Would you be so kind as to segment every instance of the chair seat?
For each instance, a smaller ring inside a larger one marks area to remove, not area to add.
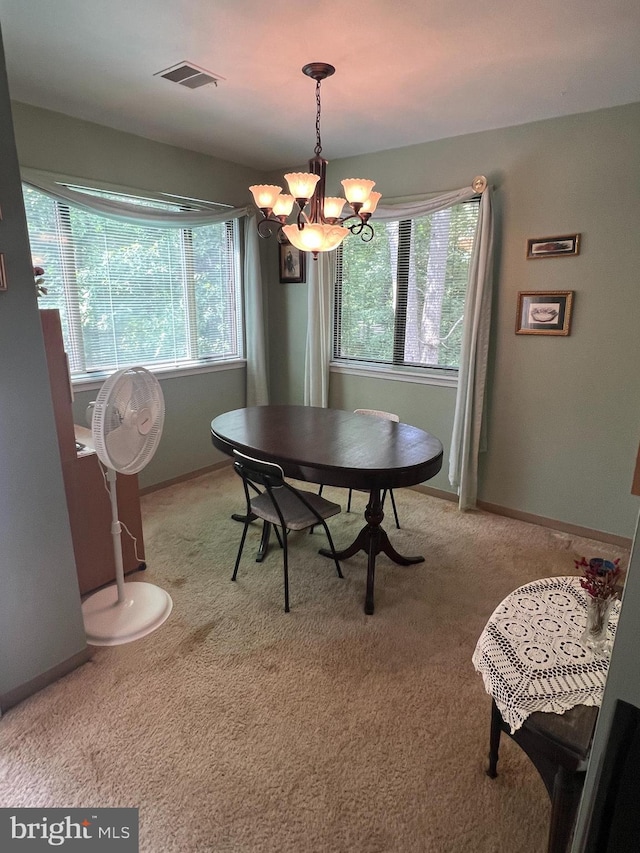
[[[289,530],[301,530],[312,526],[319,520],[292,491],[283,489],[274,491],[273,496],[277,501]],[[267,492],[258,496],[251,498],[250,506],[252,511],[259,517],[275,525],[279,525],[280,519]],[[303,491],[305,499],[310,504],[320,517],[326,519],[340,513],[341,509],[340,505],[332,502],[314,493]]]

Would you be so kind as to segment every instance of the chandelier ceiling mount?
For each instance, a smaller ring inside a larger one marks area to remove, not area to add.
[[[276,230],[280,241],[286,240],[302,251],[311,251],[316,259],[318,252],[329,251],[340,245],[347,234],[359,235],[363,241],[369,242],[375,234],[369,220],[381,196],[379,192],[372,192],[375,182],[370,180],[349,178],[341,181],[346,198],[325,196],[327,160],[322,157],[322,146],[320,129],[321,107],[320,89],[322,81],[335,73],[335,67],[327,63],[313,62],[302,67],[303,73],[316,81],[316,143],[313,156],[309,161],[309,173],[289,173],[284,176],[289,188],[289,194],[282,194],[282,187],[271,185],[255,185],[250,187],[256,206],[260,209],[262,217],[257,226],[259,235],[266,238]],[[288,218],[296,205],[297,209],[295,224],[287,224]],[[349,205],[352,211],[343,217],[342,212],[345,203]]]
[[[327,63],[315,62],[313,63],[309,63],[302,67],[302,71],[305,75],[310,77],[318,82],[320,82],[335,73],[335,67]]]

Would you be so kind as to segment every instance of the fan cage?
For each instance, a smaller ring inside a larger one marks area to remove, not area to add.
[[[99,458],[106,466],[124,474],[134,474],[140,472],[153,455],[161,437],[165,412],[164,400],[160,384],[154,375],[144,367],[130,367],[119,370],[107,379],[98,392],[92,416],[92,433],[95,449]],[[143,409],[148,409],[152,418],[152,425],[144,435],[133,429],[128,430],[127,440],[132,444],[126,461],[114,458],[108,447],[108,436]]]

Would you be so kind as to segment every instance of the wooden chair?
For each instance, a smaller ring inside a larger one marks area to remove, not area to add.
[[[547,853],[566,853],[570,848],[577,811],[581,796],[598,708],[593,706],[578,705],[561,714],[542,712],[535,712],[528,717],[520,728],[511,734],[509,725],[505,723],[494,701],[492,700],[490,743],[488,776],[494,779],[497,775],[497,763],[501,732],[508,734],[523,750],[531,760],[541,776],[551,800],[552,807],[548,840]]]
[[[243,531],[231,581],[236,579],[248,528],[253,518],[262,518],[265,524],[273,526],[283,551],[285,613],[289,611],[288,544],[288,532],[292,530],[303,530],[321,524],[324,528],[334,560],[338,576],[343,577],[330,532],[325,519],[342,512],[340,505],[327,500],[319,495],[295,488],[285,481],[283,469],[276,464],[254,459],[234,450],[234,469],[243,481],[246,504]]]

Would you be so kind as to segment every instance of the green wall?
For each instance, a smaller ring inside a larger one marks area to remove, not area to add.
[[[0,511],[0,707],[3,697],[83,654],[87,648],[80,607],[80,600],[41,329],[36,300],[7,85],[2,44],[0,39],[0,194],[3,215],[0,221],[0,252],[4,256],[7,290],[0,293]]]
[[[245,406],[245,367],[198,373],[160,380],[165,400],[165,423],[158,448],[152,459],[139,474],[139,483],[142,488],[165,482],[223,460],[225,456],[214,448],[211,442],[209,429],[211,420],[220,413]],[[75,423],[86,425],[86,409],[89,403],[95,400],[98,390],[75,391],[73,408]]]
[[[238,206],[248,202],[248,186],[257,180],[259,173],[244,167],[24,104],[13,103],[16,142],[21,165],[71,177],[103,182],[118,187],[165,192]],[[149,486],[167,481],[221,461],[225,456],[212,447],[208,425],[217,414],[246,405],[246,370],[235,368],[169,378],[159,376],[166,404],[165,429],[155,456],[139,476],[141,486]],[[76,391],[74,407],[76,422],[85,424],[84,414],[87,404],[96,398],[97,389]],[[41,299],[42,308],[47,306],[45,297]]]
[[[386,199],[437,192],[468,185],[476,174],[485,174],[493,187],[497,220],[496,274],[488,400],[488,451],[481,456],[479,499],[509,509],[622,536],[632,537],[639,501],[630,496],[632,469],[640,437],[640,336],[637,329],[640,312],[640,244],[636,237],[640,218],[640,104],[625,106],[330,162],[328,180],[330,186],[351,173],[371,177]],[[403,419],[437,434],[448,447],[455,395],[452,389],[333,373],[330,390],[330,405],[343,408],[370,407],[396,411]],[[279,285],[272,273],[270,284],[270,325],[272,346],[280,358],[272,365],[271,382],[277,402],[302,402],[306,313],[306,285]],[[569,337],[525,336],[514,334],[518,290],[575,290],[573,327]],[[527,238],[582,233],[580,256],[526,261],[525,254]],[[451,490],[444,472],[429,484]],[[286,362],[287,383],[279,375],[281,362]]]
[[[20,165],[73,177],[83,177],[107,182],[124,187],[166,192],[236,206],[246,205],[249,200],[248,186],[261,176],[255,170],[200,154],[22,103],[14,102],[12,106],[16,141]]]

